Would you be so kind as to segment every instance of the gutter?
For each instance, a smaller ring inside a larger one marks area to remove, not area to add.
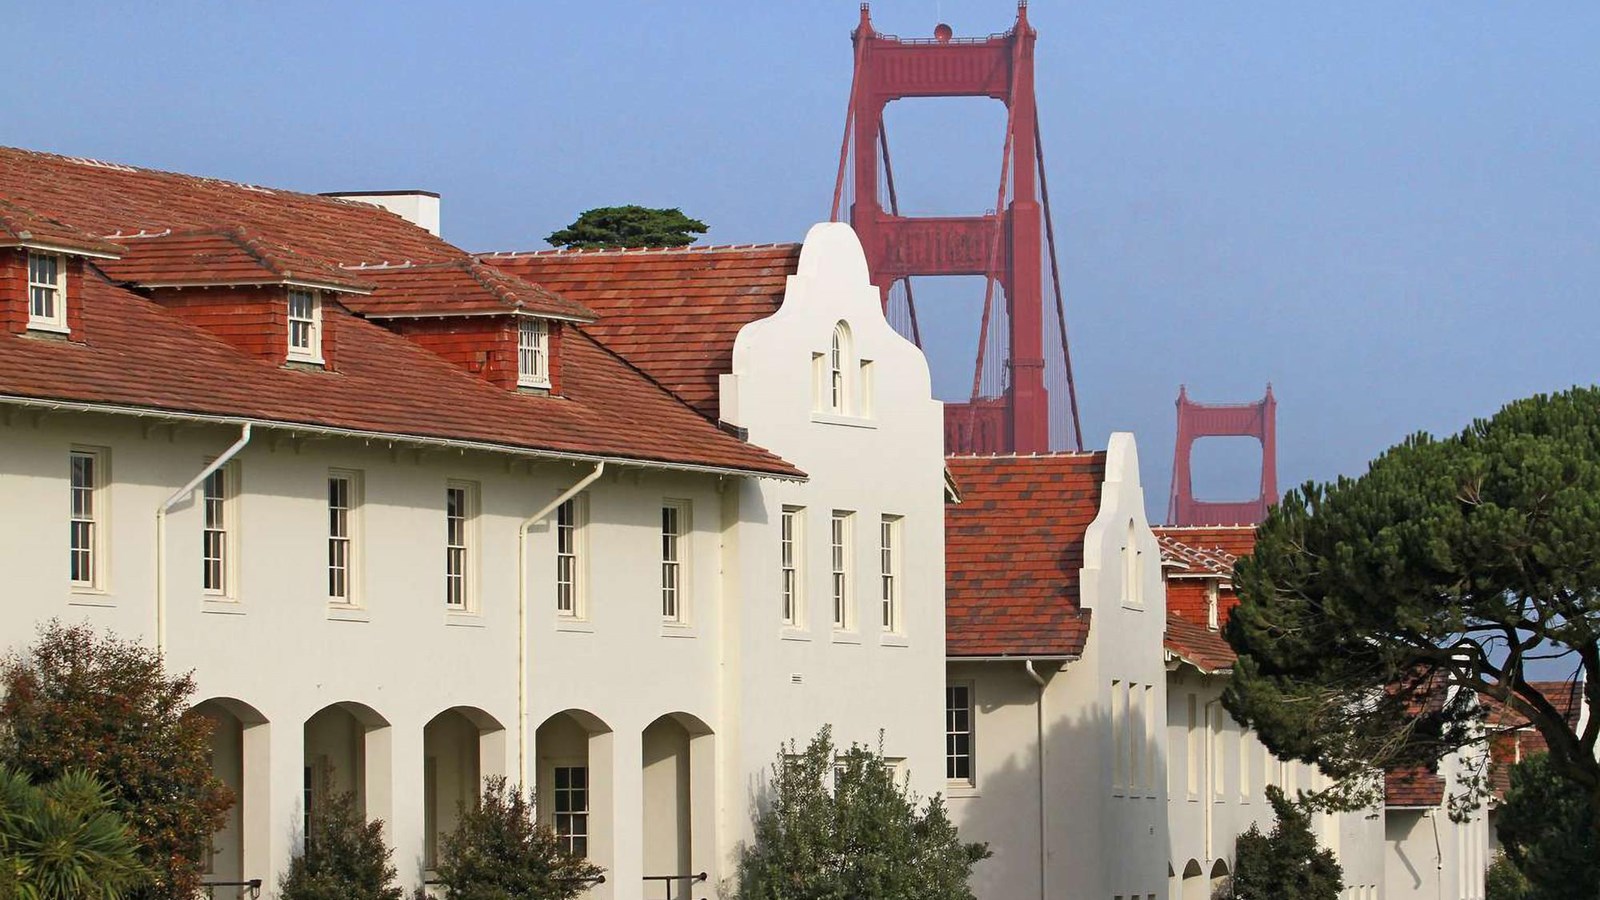
[[[606,462],[597,462],[592,471],[520,524],[518,532],[518,638],[517,660],[518,708],[518,755],[517,768],[520,786],[529,784],[527,762],[528,728],[528,680],[527,657],[528,636],[527,539],[529,529],[549,515],[600,477],[605,472]]]
[[[661,470],[728,476],[756,477],[800,483],[808,481],[808,476],[721,466],[649,460],[627,457],[528,448],[507,444],[335,427],[259,418],[170,411],[124,405],[21,397],[13,395],[0,395],[0,404],[47,410],[125,415],[174,421],[235,426],[251,425],[257,428],[331,437],[406,444],[424,447],[503,454],[533,459],[593,464],[601,462]]]
[[[252,439],[252,423],[246,421],[242,426],[240,437],[229,447],[186,484],[171,495],[156,510],[156,538],[155,643],[158,654],[164,651],[166,634],[166,606],[165,543],[164,539],[166,514],[174,506],[186,498],[204,481],[234,458]]]

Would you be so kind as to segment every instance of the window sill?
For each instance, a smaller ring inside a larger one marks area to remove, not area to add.
[[[30,320],[26,326],[26,330],[32,332],[41,332],[56,335],[70,335],[70,330],[67,325],[54,323]]]
[[[876,422],[872,419],[856,416],[822,412],[813,412],[810,418],[813,423],[872,429],[877,429]]]
[[[948,782],[945,794],[946,798],[972,799],[982,797],[976,786],[968,782],[961,782]]]
[[[1143,612],[1145,608],[1144,604],[1124,601],[1120,604],[1123,609]]]
[[[345,604],[329,603],[327,610],[327,619],[331,621],[358,622],[370,622],[370,610],[351,604]]]
[[[781,629],[780,638],[787,641],[796,641],[809,642],[813,639],[810,632],[804,629],[793,626],[786,626]]]
[[[595,632],[594,624],[588,620],[571,617],[560,617],[556,619],[555,628],[559,632],[591,634]]]
[[[299,356],[286,356],[285,366],[291,368],[316,371],[324,370],[326,366],[325,360],[319,357]]]
[[[859,633],[848,631],[834,631],[831,636],[832,643],[850,645],[860,645],[862,642]]]
[[[910,646],[909,638],[905,635],[900,633],[882,633],[879,638],[880,645],[887,647],[906,648]]]
[[[91,607],[111,608],[117,605],[105,590],[83,586],[73,588],[68,601],[69,605]]]
[[[456,627],[482,628],[486,626],[480,614],[473,612],[452,610],[445,613],[445,626]]]
[[[660,636],[667,638],[698,638],[697,629],[690,625],[682,624],[662,623],[660,630]]]
[[[243,604],[236,600],[220,598],[208,598],[202,601],[202,612],[207,614],[228,615],[246,615],[247,611]]]

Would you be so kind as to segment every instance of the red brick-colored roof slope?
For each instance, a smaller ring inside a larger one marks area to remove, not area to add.
[[[377,283],[378,289],[371,298],[353,298],[345,304],[356,312],[375,318],[522,312],[579,322],[593,322],[596,314],[582,304],[470,257],[445,262],[376,266],[349,270]]]
[[[777,456],[722,432],[598,344],[579,334],[562,346],[566,355],[561,398],[506,391],[480,380],[395,333],[330,305],[324,311],[324,325],[336,334],[340,359],[337,373],[291,369],[256,360],[144,298],[92,276],[83,279],[83,327],[72,341],[43,340],[15,334],[0,335],[0,396],[75,401],[477,443],[497,447],[596,456],[796,477],[801,473]]]
[[[1167,651],[1207,674],[1230,671],[1238,659],[1236,654],[1220,633],[1175,614],[1168,614],[1164,643]]]
[[[1502,800],[1510,785],[1510,767],[1522,759],[1549,751],[1547,739],[1524,716],[1506,704],[1488,695],[1479,695],[1488,712],[1487,723],[1490,731],[1491,767],[1490,774],[1495,797]],[[1584,696],[1584,682],[1580,680],[1567,681],[1534,681],[1528,683],[1549,701],[1569,727],[1576,728],[1581,718]]]
[[[90,234],[58,220],[37,213],[16,203],[0,197],[0,246],[38,246],[68,250],[75,250],[98,256],[115,256],[124,252],[124,248],[117,244],[97,238]]]
[[[112,280],[148,286],[243,285],[295,283],[357,291],[371,291],[373,284],[348,271],[304,256],[251,235],[241,228],[164,233],[156,236],[124,239],[127,249],[120,259],[103,261],[99,266]]]
[[[1090,612],[1080,607],[1079,585],[1085,531],[1098,513],[1106,464],[1104,452],[1029,456],[951,456],[946,467],[961,487],[962,503],[946,507],[946,599],[947,654],[952,657],[995,656],[1078,656],[1083,650],[1090,625]]]
[[[731,371],[733,342],[743,325],[774,313],[782,302],[787,276],[797,271],[800,244],[627,250],[549,251],[481,255],[482,260],[595,310],[601,318],[585,329],[710,419],[718,416],[718,375]]]
[[[1238,558],[1249,554],[1253,551],[1256,539],[1256,527],[1247,526],[1157,526],[1152,529],[1162,543],[1164,558],[1169,544],[1181,544],[1191,556],[1183,556],[1179,558],[1186,562],[1194,562],[1198,559],[1214,563],[1226,563],[1228,573],[1231,574],[1231,566]]]
[[[1444,800],[1446,786],[1444,777],[1425,767],[1416,766],[1386,770],[1385,775],[1385,805],[1394,808],[1430,808],[1439,806]]]
[[[124,165],[0,147],[0,196],[105,240],[118,242],[132,234],[242,227],[255,237],[329,264],[433,261],[460,257],[461,251],[421,228],[375,205]]]

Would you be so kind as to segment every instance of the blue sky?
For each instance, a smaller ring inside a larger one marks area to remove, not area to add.
[[[1101,446],[1114,428],[1137,433],[1152,514],[1165,513],[1177,385],[1201,400],[1252,400],[1270,379],[1279,398],[1280,484],[1359,473],[1368,459],[1415,429],[1449,433],[1515,397],[1592,381],[1600,312],[1600,79],[1600,4],[1450,2],[1222,3],[1035,0],[1041,118],[1065,267],[1068,314],[1088,442]],[[304,3],[28,4],[7,11],[10,35],[53,36],[1,57],[0,143],[313,191],[422,187],[443,194],[445,237],[469,249],[531,248],[585,207],[623,203],[678,206],[712,224],[712,243],[794,241],[828,212],[849,79],[856,2],[618,2],[425,5]],[[888,113],[903,199],[912,212],[977,212],[993,204],[1004,112],[998,103],[963,100],[902,103]],[[940,392],[958,397],[969,378],[978,299],[929,290],[921,312]],[[1015,13],[1007,1],[887,0],[872,5],[880,31],[924,37],[942,17],[961,35],[1005,30]],[[1249,493],[1255,477],[1247,453],[1206,453],[1198,489],[1211,498]]]

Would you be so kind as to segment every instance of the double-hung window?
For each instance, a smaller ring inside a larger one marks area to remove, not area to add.
[[[803,509],[795,507],[784,507],[781,512],[780,527],[780,562],[783,622],[787,625],[796,626],[801,624],[804,617],[800,561],[802,556],[804,517]]]
[[[582,495],[568,499],[557,507],[556,518],[556,611],[559,616],[581,618],[584,614],[581,595],[581,545],[584,507]]]
[[[880,522],[880,584],[881,626],[885,632],[898,632],[901,628],[900,595],[901,517],[885,515]]]
[[[558,840],[568,851],[579,856],[587,856],[588,818],[589,812],[587,766],[555,766],[553,773],[553,827]]]
[[[29,328],[64,331],[66,327],[66,286],[64,258],[58,255],[39,253],[28,253],[29,306]]]
[[[946,771],[948,780],[971,786],[974,782],[973,757],[973,719],[972,686],[968,684],[949,684],[946,690]]]
[[[687,546],[687,531],[689,515],[688,504],[682,501],[668,501],[663,504],[661,512],[661,569],[662,619],[668,622],[684,622],[685,553]]]
[[[302,289],[290,289],[288,293],[288,322],[289,328],[288,355],[290,359],[311,362],[321,362],[321,322],[322,314],[320,298],[316,292]]]
[[[236,527],[233,499],[235,495],[236,471],[231,463],[219,467],[204,479],[201,488],[203,522],[202,539],[202,585],[205,593],[224,597],[231,594],[234,562],[234,535]]]
[[[76,588],[93,590],[101,587],[102,554],[98,550],[103,534],[100,496],[103,476],[103,463],[104,451],[86,450],[73,450],[69,455],[70,503],[69,571],[71,584]]]
[[[332,603],[357,604],[356,587],[356,554],[358,549],[355,540],[358,507],[360,502],[360,481],[358,472],[334,471],[328,477],[328,596]]]
[[[463,611],[469,608],[474,585],[471,576],[473,548],[472,543],[477,501],[476,484],[452,482],[446,486],[446,522],[445,606],[450,610]]]
[[[846,630],[853,624],[851,612],[851,535],[852,513],[837,510],[832,513],[830,524],[830,550],[832,617],[833,626],[837,629]]]
[[[541,387],[548,388],[551,384],[549,374],[549,333],[547,323],[542,319],[523,317],[518,319],[518,386]]]

